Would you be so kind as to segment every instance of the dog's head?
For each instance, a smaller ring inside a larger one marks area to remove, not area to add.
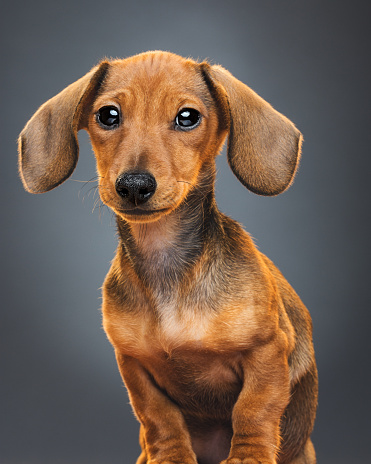
[[[301,135],[292,123],[222,67],[197,62],[164,52],[148,52],[124,60],[104,61],[79,80],[42,105],[25,127],[19,138],[19,156],[20,172],[25,188],[32,193],[41,193],[52,189],[67,179],[72,174],[78,159],[77,131],[81,129],[88,130],[96,157],[101,199],[114,211],[128,221],[142,222],[153,221],[177,208],[196,184],[201,171],[212,164],[229,133],[228,160],[234,175],[251,191],[264,195],[275,195],[287,189],[294,176],[300,155]]]

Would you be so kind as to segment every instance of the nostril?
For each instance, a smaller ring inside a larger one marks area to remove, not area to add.
[[[130,195],[130,191],[128,187],[127,187],[124,179],[120,177],[116,180],[116,182],[115,187],[118,194],[122,197],[127,197]]]
[[[147,189],[149,188],[142,188],[140,189],[139,190],[139,195],[144,195],[142,196],[149,195],[151,192]]]

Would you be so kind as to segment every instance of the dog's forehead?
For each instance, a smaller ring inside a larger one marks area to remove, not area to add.
[[[149,52],[126,59],[112,61],[103,86],[103,90],[105,94],[113,96],[121,91],[131,90],[138,95],[142,94],[148,96],[155,95],[158,97],[162,94],[167,96],[183,92],[191,94],[203,100],[208,97],[207,87],[202,77],[198,63],[190,59],[186,59],[174,54],[163,52]]]

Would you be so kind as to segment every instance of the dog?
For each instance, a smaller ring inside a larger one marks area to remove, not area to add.
[[[219,211],[214,198],[215,160],[228,136],[228,162],[237,179],[248,189],[257,194],[271,196],[285,191],[292,183],[300,158],[302,135],[294,124],[221,66],[187,59],[168,52],[153,51],[120,60],[105,60],[39,108],[19,135],[19,172],[25,188],[32,193],[46,192],[61,184],[72,174],[78,159],[77,130],[87,129],[96,156],[100,198],[116,215],[119,240],[117,252],[103,286],[103,327],[114,348],[119,369],[140,427],[141,453],[136,464],[315,464],[316,458],[311,439],[317,404],[317,372],[312,339],[312,325],[310,315],[298,296],[273,263],[255,247],[250,237],[239,224]]]

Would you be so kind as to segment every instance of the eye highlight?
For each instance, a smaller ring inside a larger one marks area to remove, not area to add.
[[[100,126],[104,129],[109,130],[114,129],[119,126],[120,122],[120,113],[118,108],[114,106],[105,106],[100,108],[96,114],[96,119]]]
[[[175,119],[175,127],[180,130],[187,131],[191,130],[195,128],[200,124],[201,120],[201,114],[196,110],[192,108],[184,108],[179,111]]]

